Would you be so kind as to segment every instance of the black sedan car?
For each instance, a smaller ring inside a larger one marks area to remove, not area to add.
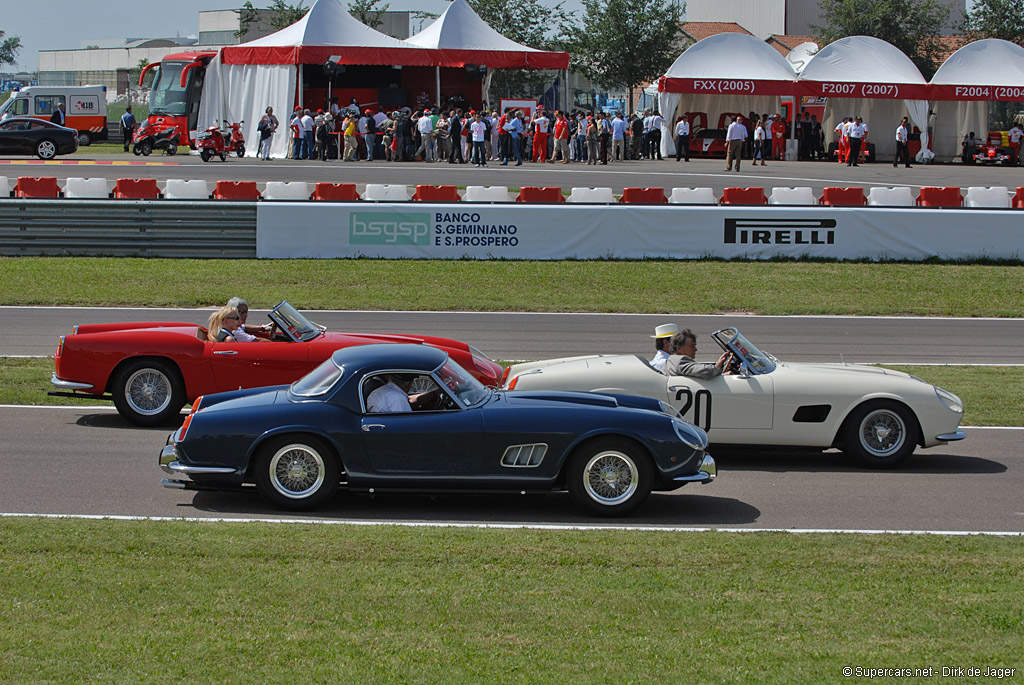
[[[52,159],[58,155],[74,153],[78,148],[78,132],[74,129],[61,126],[42,119],[30,117],[9,117],[0,122],[0,155],[8,155],[33,154],[44,160]]]
[[[422,345],[384,344],[344,348],[292,385],[215,394],[199,398],[180,429],[172,433],[158,460],[162,469],[176,477],[162,481],[165,487],[195,489],[254,488],[273,505],[291,509],[309,509],[326,501],[339,487],[363,491],[393,489],[536,492],[567,489],[575,503],[595,515],[622,515],[638,507],[652,490],[673,490],[692,482],[708,483],[716,477],[715,461],[705,453],[708,438],[702,430],[682,420],[674,408],[656,400],[632,396],[550,391],[496,391],[483,385],[439,349]]]

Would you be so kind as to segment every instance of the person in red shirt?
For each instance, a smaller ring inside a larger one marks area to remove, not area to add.
[[[785,143],[786,125],[779,114],[775,114],[771,127],[773,142],[773,157],[777,160],[784,160],[785,156]]]
[[[533,161],[542,163],[546,161],[547,153],[547,141],[550,122],[544,110],[539,110],[533,120],[532,124],[534,132],[533,139]]]
[[[555,156],[560,157],[563,164],[569,164],[568,135],[568,121],[564,112],[560,110],[556,112],[556,119],[554,127],[554,140],[555,146],[552,159],[547,162],[553,164]]]

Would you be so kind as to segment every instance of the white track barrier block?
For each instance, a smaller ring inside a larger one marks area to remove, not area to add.
[[[910,207],[915,206],[915,198],[909,187],[903,186],[899,187],[871,187],[868,194],[868,204],[871,206],[889,206]]]
[[[616,201],[612,189],[604,187],[592,188],[575,187],[571,189],[571,193],[567,198],[567,202],[572,203],[615,203]]]
[[[506,186],[468,186],[463,196],[463,202],[500,202],[505,203],[513,201]]]
[[[968,187],[963,204],[967,207],[978,207],[1009,208],[1011,195],[1007,187],[995,187]]]
[[[101,198],[107,198],[111,195],[105,178],[93,178],[69,177],[66,182],[63,193],[65,198],[88,198],[92,199]]]
[[[708,187],[700,187],[696,188],[673,188],[669,197],[669,204],[705,204],[716,205],[718,200],[714,193],[713,189]]]
[[[165,182],[165,186],[163,194],[165,199],[209,199],[210,194],[206,180],[191,180],[169,179]]]
[[[375,184],[367,184],[361,199],[365,201],[404,202],[411,200],[407,185]]]
[[[817,205],[817,200],[814,196],[811,187],[774,187],[769,198],[769,204],[776,205]]]
[[[309,199],[310,193],[307,182],[287,182],[267,181],[263,196],[263,200],[277,200],[300,201]]]

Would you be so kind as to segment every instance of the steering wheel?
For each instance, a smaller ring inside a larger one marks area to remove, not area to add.
[[[724,372],[730,374],[740,374],[742,369],[741,363],[738,357],[735,353],[730,352],[728,357],[724,365]]]

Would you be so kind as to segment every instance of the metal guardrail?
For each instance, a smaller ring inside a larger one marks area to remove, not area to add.
[[[256,202],[158,200],[0,199],[0,256],[114,256],[182,258],[256,258]]]

